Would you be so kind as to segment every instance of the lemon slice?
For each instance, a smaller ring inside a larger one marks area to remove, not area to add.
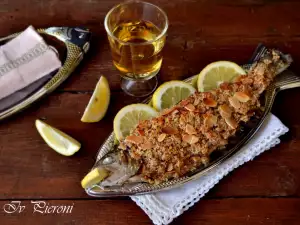
[[[170,81],[163,84],[157,89],[153,95],[152,100],[153,106],[156,110],[160,111],[164,109],[169,108],[173,106],[182,100],[186,98],[195,92],[196,90],[192,85],[182,81]]]
[[[107,79],[103,76],[101,76],[99,81],[98,82],[91,98],[87,106],[81,119],[82,122],[91,123],[100,121],[105,115],[109,105],[110,99],[110,90],[109,85]]]
[[[129,135],[130,132],[140,121],[149,119],[158,115],[157,111],[150,106],[145,104],[133,104],[124,107],[118,112],[114,119],[114,132],[118,140],[122,140],[124,138]]]
[[[83,178],[83,180],[81,181],[81,185],[84,189],[85,188],[91,187],[91,186],[100,182],[104,179],[109,175],[108,171],[102,168],[96,168],[92,170]]]
[[[44,140],[48,145],[50,147],[57,152],[65,156],[70,156],[72,155],[80,149],[81,145],[80,143],[68,135],[57,129],[51,126],[40,120],[36,120],[35,123],[37,130]]]
[[[198,76],[197,87],[198,85],[198,91],[209,91],[218,88],[221,83],[226,82],[230,82],[237,76],[246,74],[246,73],[240,66],[235,63],[228,61],[218,61],[212,63],[208,65],[202,70]]]

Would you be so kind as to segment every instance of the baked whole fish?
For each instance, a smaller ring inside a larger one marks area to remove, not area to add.
[[[261,96],[272,82],[277,74],[287,68],[291,62],[291,58],[275,50],[271,50],[264,53],[263,57],[253,64],[246,75],[239,76],[233,83],[222,83],[218,89],[208,92],[197,92],[183,100],[173,107],[162,111],[158,117],[140,122],[125,139],[120,142],[116,149],[98,160],[95,166],[107,172],[108,176],[99,184],[87,190],[88,194],[101,197],[101,192],[112,194],[115,190],[117,195],[125,195],[155,191],[165,188],[181,180],[181,184],[189,180],[184,178],[200,168],[205,168],[210,162],[211,153],[226,149],[229,139],[235,136],[242,124],[246,124],[255,116],[257,111],[262,111]],[[299,86],[300,80],[296,77],[284,84],[296,83],[293,87]],[[274,97],[267,103],[272,104]],[[151,185],[157,187],[152,189]],[[170,185],[163,185],[168,182]]]

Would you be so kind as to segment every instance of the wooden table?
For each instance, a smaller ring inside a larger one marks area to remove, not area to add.
[[[125,95],[120,89],[118,72],[113,68],[109,49],[103,25],[104,15],[119,0],[66,0],[62,1],[52,0],[1,0],[0,5],[0,35],[4,36],[24,29],[31,24],[38,28],[57,25],[74,26],[85,26],[91,29],[94,35],[89,55],[72,76],[54,93],[23,112],[0,123],[0,176],[1,180],[0,191],[0,224],[68,224],[73,225],[86,224],[151,224],[150,220],[138,206],[128,198],[114,199],[95,199],[87,196],[80,185],[80,181],[93,164],[99,147],[106,137],[112,130],[112,121],[117,111],[124,105],[141,101]],[[167,12],[170,22],[163,66],[160,73],[160,82],[175,79],[182,79],[198,73],[207,63],[217,60],[231,60],[241,64],[247,62],[256,45],[261,42],[292,54],[295,62],[291,68],[300,74],[300,3],[292,0],[241,0],[237,1],[225,0],[153,0],[152,2],[160,6]],[[290,132],[282,138],[281,144],[234,171],[211,190],[202,200],[173,222],[173,224],[229,224],[233,225],[244,224],[300,224],[300,105],[300,88],[279,93],[272,112],[277,116],[290,128]],[[44,118],[49,123],[71,135],[82,143],[82,149],[73,157],[64,157],[49,149],[35,129],[34,122],[38,118]],[[80,123],[80,119],[98,79],[102,73],[108,78],[112,91],[112,97],[108,115],[100,122],[95,124]],[[73,205],[72,214],[48,214],[34,213],[30,200],[43,200],[49,205]],[[21,213],[6,214],[2,207],[13,200],[19,200],[28,207]]]

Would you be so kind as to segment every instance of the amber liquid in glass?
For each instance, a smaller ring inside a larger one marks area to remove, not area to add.
[[[113,61],[118,70],[121,71],[123,77],[134,79],[149,79],[156,75],[161,67],[162,61],[162,56],[161,51],[164,45],[165,41],[165,35],[157,40],[156,39],[161,32],[153,23],[145,21],[139,21],[135,22],[123,23],[119,25],[113,30],[113,35],[119,40],[109,37],[109,41],[111,46],[112,52]]]

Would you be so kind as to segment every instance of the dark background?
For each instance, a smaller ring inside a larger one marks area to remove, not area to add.
[[[109,49],[103,25],[104,16],[110,8],[119,2],[114,0],[1,0],[0,5],[0,35],[5,36],[11,33],[21,31],[31,24],[36,28],[54,26],[85,26],[93,32],[93,40],[89,54],[73,75],[55,92],[22,113],[0,123],[0,224],[68,224],[72,225],[103,224],[152,224],[146,214],[128,198],[114,199],[95,199],[88,197],[80,186],[80,181],[93,164],[99,147],[112,130],[112,120],[117,111],[127,104],[141,101],[125,95],[119,88],[119,73],[113,68]],[[152,2],[163,8],[168,15],[170,22],[166,46],[164,50],[164,62],[160,75],[160,81],[186,78],[197,73],[207,64],[216,60],[231,60],[241,64],[246,63],[259,42],[292,54],[295,62],[291,68],[296,72],[300,73],[300,2],[295,0],[241,0],[237,1],[225,0],[157,0]],[[217,185],[198,203],[177,219],[173,224],[212,224],[216,225],[263,224],[277,225],[282,224],[300,224],[300,186],[300,115],[300,88],[279,93],[272,111],[291,129],[289,133],[283,137],[281,144],[234,171]],[[34,120],[43,117],[47,122],[69,134],[82,143],[82,149],[72,157],[64,157],[51,150],[41,139],[34,126]],[[112,91],[112,98],[108,114],[101,122],[94,124],[81,124],[80,119],[101,73],[108,78]],[[31,200],[42,199],[53,205],[75,205],[71,214],[34,214],[30,204],[22,214],[5,214],[2,209],[3,205],[13,200],[22,200],[22,204],[29,204]]]

